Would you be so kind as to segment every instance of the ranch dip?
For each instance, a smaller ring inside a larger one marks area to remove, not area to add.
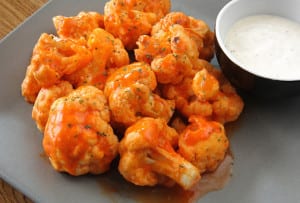
[[[300,79],[300,24],[294,21],[282,17],[270,15],[257,15],[246,17],[236,22],[229,30],[225,40],[225,46],[236,60],[248,70],[264,77],[285,80],[293,80]]]

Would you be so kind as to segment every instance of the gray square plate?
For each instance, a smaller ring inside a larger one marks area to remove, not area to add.
[[[0,133],[1,137],[0,146],[0,176],[32,199],[37,202],[154,202],[155,191],[151,189],[142,189],[125,182],[115,171],[107,175],[74,177],[55,172],[50,165],[41,155],[43,151],[41,146],[42,136],[31,119],[31,112],[32,106],[26,103],[20,93],[20,86],[25,74],[26,68],[29,62],[33,46],[42,32],[54,33],[51,17],[58,15],[75,15],[80,11],[84,10],[88,11],[92,10],[102,12],[105,1],[97,0],[52,0],[13,32],[0,42]],[[233,176],[231,180],[222,190],[210,193],[201,198],[198,202],[221,202],[225,203],[240,202],[262,202],[266,203],[299,202],[300,198],[300,163],[299,159],[300,149],[300,97],[287,98],[283,100],[259,101],[249,97],[245,97],[246,108],[238,121],[228,126],[228,133],[231,137],[231,148],[235,158]],[[213,28],[217,13],[228,0],[173,0],[173,10],[183,11],[189,15],[205,20]]]

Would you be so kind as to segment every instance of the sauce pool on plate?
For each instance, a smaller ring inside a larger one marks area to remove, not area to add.
[[[264,77],[285,80],[300,79],[300,24],[294,21],[279,16],[269,15],[255,15],[243,18],[235,23],[228,31],[225,41],[225,45],[235,59],[248,70]]]
[[[125,181],[117,171],[117,162],[113,162],[113,170],[111,170],[104,176],[99,176],[98,179],[99,186],[102,194],[104,193],[112,202],[117,202],[124,201],[124,198],[128,197],[128,200],[133,200],[140,203],[164,203],[168,202],[177,203],[189,203],[198,201],[202,197],[208,193],[214,191],[221,190],[229,181],[231,177],[233,168],[234,158],[230,150],[228,151],[224,159],[220,164],[217,169],[213,172],[203,174],[201,179],[199,183],[195,185],[192,189],[185,191],[180,186],[176,186],[169,188],[163,186],[149,187],[140,187]]]

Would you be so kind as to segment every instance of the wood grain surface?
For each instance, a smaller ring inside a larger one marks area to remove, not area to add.
[[[0,39],[1,39],[21,23],[28,17],[31,15],[39,8],[49,0],[0,0]],[[0,203],[31,203],[33,202],[21,193],[12,187],[7,183],[0,178]]]

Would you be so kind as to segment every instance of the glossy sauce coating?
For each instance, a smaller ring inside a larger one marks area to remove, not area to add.
[[[76,16],[69,17],[61,16],[57,16],[53,17],[53,23],[57,31],[58,36],[62,38],[69,38],[77,40],[82,39],[83,39],[87,40],[92,31],[97,28],[104,28],[104,16],[96,12],[81,12]]]
[[[200,173],[214,171],[222,161],[227,151],[229,146],[229,142],[224,129],[223,125],[217,122],[213,121],[206,121],[203,117],[197,116],[193,116],[188,119],[190,123],[180,135],[178,144],[179,146],[179,153],[186,159],[196,166],[200,171]]]
[[[152,186],[159,184],[167,186],[172,186],[175,182],[185,189],[189,189],[199,181],[200,175],[198,169],[175,152],[174,147],[178,139],[178,135],[176,131],[168,126],[165,120],[150,118],[142,118],[126,130],[125,136],[121,141],[119,150],[120,154],[119,170],[125,179],[137,185]]]
[[[70,74],[75,71],[85,66],[92,60],[92,56],[85,46],[80,43],[67,39],[61,39],[49,34],[43,33],[40,37],[37,43],[34,48],[30,64],[27,69],[25,78],[22,83],[22,94],[29,103],[34,103],[39,91],[43,87],[49,87],[55,84],[59,83],[60,79],[66,74]]]
[[[136,62],[118,69],[108,78],[106,84],[104,92],[106,97],[108,98],[109,105],[112,115],[112,121],[123,125],[127,127],[133,124],[141,118],[146,117],[162,118],[168,121],[173,115],[175,106],[175,102],[171,100],[165,100],[153,92],[157,85],[155,74],[147,63]]]
[[[126,48],[130,50],[134,49],[136,46],[136,42],[140,35],[146,34],[150,33],[153,25],[170,10],[170,0],[159,0],[155,1],[149,0],[112,0],[107,2],[104,9],[104,20],[105,28],[116,37],[120,38]]]
[[[62,81],[62,82],[56,85],[54,85],[48,88],[43,88],[40,90],[32,110],[32,117],[36,122],[38,128],[43,132],[47,122],[48,121],[49,113],[51,106],[54,101],[59,98],[67,95],[73,91],[73,87],[70,83],[66,81]]]
[[[44,135],[43,144],[44,149],[53,167],[59,171],[64,171],[76,176],[88,173],[99,174],[109,170],[110,162],[116,157],[118,148],[118,140],[111,127],[108,123],[110,119],[106,99],[101,91],[94,87],[90,86],[83,86],[70,94],[57,100],[52,104]]]
[[[69,81],[76,87],[84,85],[91,85],[95,86],[103,91],[108,75],[112,72],[119,67],[129,64],[129,57],[127,52],[124,48],[120,40],[115,38],[109,33],[103,29],[99,28],[95,28],[90,34],[88,38],[87,45],[88,50],[92,53],[92,61],[85,67],[65,76],[64,79]]]
[[[236,120],[240,114],[244,105],[242,100],[220,71],[213,67],[209,62],[214,53],[213,33],[205,22],[180,12],[170,12],[170,0],[149,1],[131,0],[112,0],[106,3],[104,15],[94,12],[80,12],[76,17],[55,16],[53,20],[58,36],[43,34],[37,44],[22,87],[24,98],[33,103],[37,95],[36,104],[33,110],[33,116],[42,131],[45,126],[43,145],[46,154],[55,170],[68,173],[75,176],[86,174],[100,174],[109,170],[111,162],[120,154],[118,169],[124,179],[136,185],[143,186],[162,185],[168,187],[178,186],[187,191],[184,195],[191,196],[189,192],[196,193],[195,189],[204,173],[212,172],[217,168],[225,156],[229,143],[222,123]],[[127,50],[134,49],[134,58],[130,64]],[[54,57],[54,62],[43,61]],[[118,138],[114,133],[118,131]]]

